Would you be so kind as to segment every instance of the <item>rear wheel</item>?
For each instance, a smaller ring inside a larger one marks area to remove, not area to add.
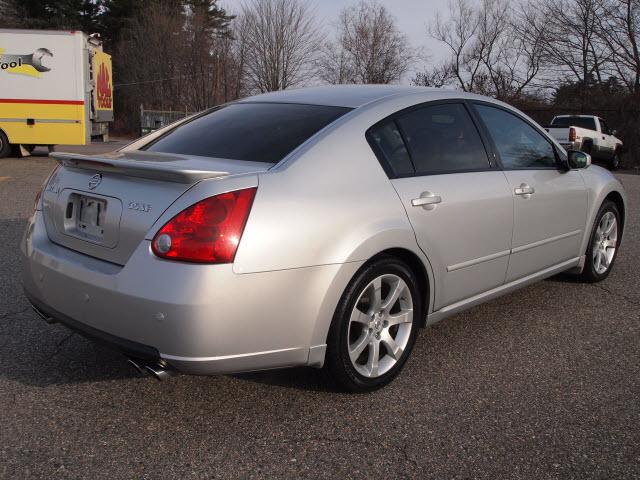
[[[0,158],[4,158],[9,156],[11,153],[11,146],[9,145],[8,140],[5,134],[0,129]]]
[[[609,274],[613,266],[618,250],[619,237],[621,233],[620,226],[620,215],[614,202],[607,200],[602,205],[596,217],[587,249],[584,269],[582,273],[582,280],[592,283],[604,280]]]
[[[617,149],[608,163],[608,166],[610,170],[616,170],[619,168],[620,162],[620,153]]]
[[[394,379],[402,368],[414,344],[422,312],[417,280],[411,270],[401,261],[388,257],[374,261],[358,273],[350,283],[343,295],[336,311],[329,334],[325,367],[331,378],[344,390],[355,392],[369,391],[382,387]]]

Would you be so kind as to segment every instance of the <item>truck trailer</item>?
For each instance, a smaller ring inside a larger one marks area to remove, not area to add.
[[[37,145],[52,147],[58,144],[82,145],[90,143],[92,138],[108,141],[109,122],[113,121],[113,90],[111,56],[102,51],[102,43],[98,37],[78,31],[0,29],[0,158],[11,154],[28,153]]]

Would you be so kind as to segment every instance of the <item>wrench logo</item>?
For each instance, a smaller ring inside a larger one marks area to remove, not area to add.
[[[40,48],[31,54],[4,54],[0,53],[0,70],[5,70],[17,68],[26,65],[33,67],[38,72],[47,72],[51,70],[42,64],[44,57],[54,57],[51,51],[45,48]]]

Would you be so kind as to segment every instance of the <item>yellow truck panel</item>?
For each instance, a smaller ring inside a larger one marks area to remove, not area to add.
[[[77,31],[31,30],[0,29],[0,155],[8,155],[7,145],[28,145],[88,144],[93,136],[108,139],[108,122],[113,121],[113,93],[111,56],[103,52],[100,40]]]
[[[86,136],[85,125],[85,107],[83,102],[56,103],[53,101],[45,103],[34,102],[19,102],[12,99],[0,99],[0,126],[12,144],[35,145],[78,144],[84,144]]]

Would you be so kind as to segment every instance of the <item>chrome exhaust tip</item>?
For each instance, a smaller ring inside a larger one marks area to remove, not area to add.
[[[141,375],[150,375],[160,381],[161,381],[179,374],[178,372],[167,365],[163,363],[147,364],[137,359],[127,358],[127,362],[138,371]]]
[[[162,381],[177,375],[179,373],[177,371],[160,364],[154,365],[146,365],[145,367],[146,371],[159,381]]]
[[[46,314],[33,304],[31,302],[30,305],[32,309],[37,315],[48,323],[51,324],[56,323],[56,320],[52,317]]]
[[[142,364],[139,363],[138,360],[133,360],[135,359],[128,358],[127,361],[130,365],[134,367],[140,374],[145,375],[147,374],[147,372]]]

